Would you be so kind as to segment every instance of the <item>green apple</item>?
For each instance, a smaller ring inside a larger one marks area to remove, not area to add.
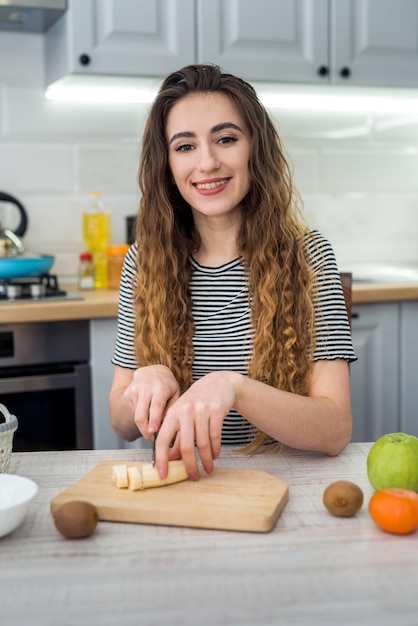
[[[377,490],[390,487],[401,488],[418,492],[418,438],[401,432],[383,435],[373,445],[369,452],[367,459],[367,473],[370,484]]]

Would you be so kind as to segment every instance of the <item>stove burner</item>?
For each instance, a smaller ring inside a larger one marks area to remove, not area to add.
[[[6,280],[0,280],[0,301],[5,301],[22,300],[29,301],[52,298],[64,298],[68,293],[59,288],[57,275],[45,274],[38,277],[17,278]]]

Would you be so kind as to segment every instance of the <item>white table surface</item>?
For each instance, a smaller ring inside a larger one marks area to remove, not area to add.
[[[132,450],[13,453],[9,472],[32,478],[40,487],[25,522],[12,534],[0,540],[0,624],[38,626],[121,626],[128,625],[164,626],[295,625],[418,626],[418,533],[400,537],[383,532],[372,523],[367,511],[368,501],[373,491],[367,480],[366,459],[370,444],[351,444],[338,458],[289,450],[274,455],[264,454],[249,458],[228,450],[223,451],[216,465],[230,467],[246,467],[268,471],[289,483],[290,499],[272,532],[259,534],[106,522],[100,522],[94,534],[83,540],[67,540],[56,531],[49,508],[51,498],[80,478],[99,462],[108,459],[149,460],[149,450]],[[364,490],[365,500],[362,510],[352,519],[333,518],[323,507],[322,494],[328,484],[338,479],[353,480]]]

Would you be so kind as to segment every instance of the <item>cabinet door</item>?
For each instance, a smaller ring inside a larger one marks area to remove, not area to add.
[[[402,302],[400,306],[401,308],[401,351],[400,372],[401,406],[401,415],[400,430],[407,433],[418,437],[418,302]]]
[[[418,0],[353,0],[331,0],[331,57],[330,62],[331,82],[370,86],[418,86]]]
[[[358,305],[353,306],[352,332],[354,348],[358,360],[350,365],[352,407],[353,411],[353,442],[374,441],[385,433],[395,432],[399,430],[399,381],[398,377],[399,349],[398,339],[399,333],[399,305],[395,303],[384,303],[382,304]]]
[[[318,68],[328,65],[328,0],[198,0],[197,22],[198,60],[202,62],[214,62],[226,70],[248,80],[296,82],[315,82],[319,81]]]
[[[137,76],[161,76],[195,60],[195,49],[194,32],[195,10],[194,0],[71,0],[68,11],[46,35],[48,84],[70,72],[85,74]]]
[[[142,437],[133,442],[126,442],[118,437],[111,426],[108,401],[111,385],[113,380],[114,368],[111,362],[115,344],[117,329],[117,320],[113,318],[103,318],[90,320],[90,341],[91,363],[92,391],[93,417],[93,433],[94,449],[149,448],[153,446]]]
[[[113,377],[114,367],[111,362],[116,337],[117,321],[112,318],[90,320],[90,343],[93,409],[93,431],[94,449],[116,449],[121,447],[121,441],[114,431],[110,423],[108,400]]]

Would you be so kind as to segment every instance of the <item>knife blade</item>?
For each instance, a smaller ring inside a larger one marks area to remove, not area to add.
[[[152,466],[155,467],[156,459],[156,435],[155,433],[153,437],[152,448]]]

